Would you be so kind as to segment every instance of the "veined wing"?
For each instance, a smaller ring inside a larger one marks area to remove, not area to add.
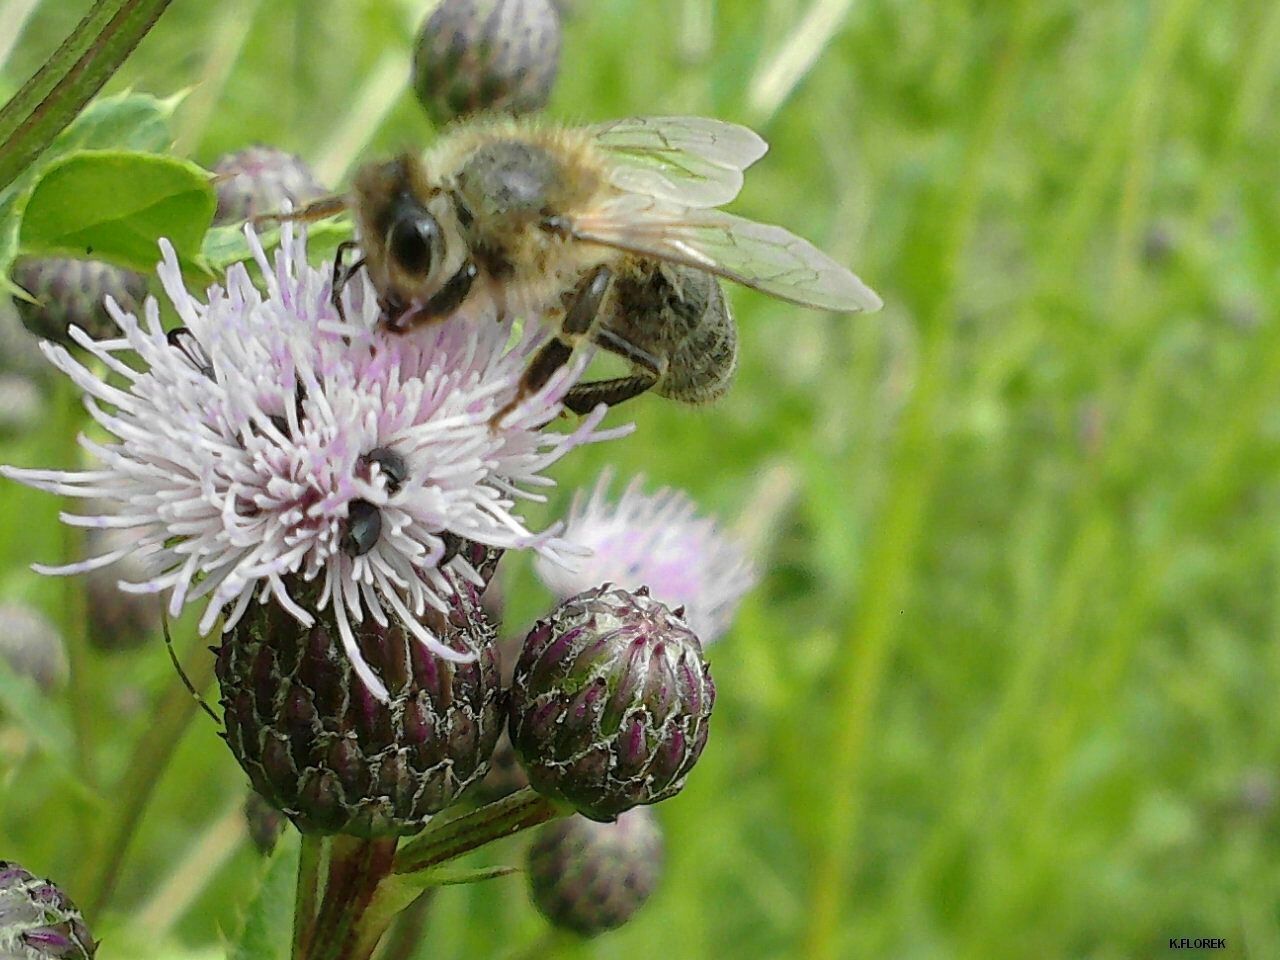
[[[607,153],[611,162],[610,182],[620,190],[693,207],[715,207],[731,201],[739,192],[743,182],[742,172],[768,150],[764,140],[748,128],[718,120],[696,117],[635,117],[594,126],[593,141]]]
[[[697,268],[795,304],[842,312],[875,311],[884,304],[879,296],[848,270],[807,241],[778,226],[762,224],[713,209],[690,209],[639,197],[627,197],[614,202],[603,212],[575,219],[574,235],[580,239]]]

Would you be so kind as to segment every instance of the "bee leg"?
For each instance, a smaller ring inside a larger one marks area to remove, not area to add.
[[[477,266],[469,259],[441,289],[419,306],[396,313],[387,313],[384,319],[385,327],[394,332],[403,333],[417,326],[444,318],[458,309],[466,298],[478,274]]]
[[[345,312],[341,299],[341,295],[346,285],[350,280],[365,264],[365,258],[362,257],[349,266],[345,263],[345,257],[351,251],[358,248],[358,243],[348,240],[340,243],[336,249],[332,276],[330,300],[340,319],[345,323],[346,319]]]
[[[650,389],[657,382],[657,378],[649,374],[638,375],[577,384],[568,391],[563,401],[565,408],[580,416],[585,415],[602,402],[611,408]]]
[[[313,222],[342,213],[348,206],[344,195],[331,195],[314,201],[298,210],[263,214],[253,217],[251,221],[255,227],[271,227],[287,221],[302,222]]]
[[[559,333],[540,348],[525,369],[515,396],[494,415],[490,422],[495,425],[526,398],[544,387],[553,375],[570,360],[578,339],[590,330],[612,279],[612,271],[602,264],[584,278],[575,289],[573,301],[566,314]]]
[[[638,347],[606,327],[602,326],[593,333],[593,340],[599,346],[626,359],[637,372],[630,376],[574,385],[564,397],[564,406],[575,414],[584,415],[601,402],[614,406],[639,395],[657,384],[665,374],[667,365],[665,361]]]

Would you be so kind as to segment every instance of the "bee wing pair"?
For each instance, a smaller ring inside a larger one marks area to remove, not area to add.
[[[609,182],[621,192],[592,211],[573,217],[573,235],[584,240],[700,269],[792,303],[842,312],[875,311],[883,301],[853,274],[805,240],[780,227],[757,223],[713,208],[732,200],[742,188],[744,170],[766,153],[767,144],[746,127],[699,117],[650,117],[619,120],[593,127],[594,142],[608,154],[611,164]]]

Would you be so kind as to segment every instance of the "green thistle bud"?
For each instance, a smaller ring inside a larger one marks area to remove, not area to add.
[[[575,816],[543,826],[528,850],[527,867],[531,897],[541,913],[554,925],[590,938],[626,923],[651,895],[661,875],[663,852],[662,832],[651,810],[639,806],[620,815],[614,823],[600,823]]]
[[[79,911],[66,895],[49,881],[40,879],[16,864],[0,860],[0,958],[7,960],[92,960],[96,947]]]
[[[66,683],[69,669],[63,638],[55,625],[37,610],[21,603],[0,604],[0,656],[16,674],[30,678],[46,693],[54,692]]]
[[[448,648],[477,659],[454,663],[431,654],[402,624],[379,625],[370,617],[353,626],[362,657],[387,687],[389,700],[379,700],[357,676],[344,650],[329,608],[307,629],[274,603],[252,605],[218,651],[217,668],[227,741],[257,791],[305,832],[340,833],[369,837],[419,832],[430,816],[448,806],[484,777],[499,733],[502,710],[497,649],[491,626],[484,620],[476,590],[465,583],[454,597],[449,617],[432,613],[423,620]],[[307,596],[304,585],[289,585],[295,599]]]
[[[520,114],[537,111],[546,105],[558,71],[561,40],[560,17],[552,0],[443,0],[425,21],[419,33],[414,53],[412,85],[419,100],[434,123],[442,124],[465,115],[483,111],[496,111]]]
[[[263,856],[269,856],[275,848],[283,832],[286,820],[283,813],[272,805],[256,791],[250,790],[247,794],[244,806],[244,816],[250,840],[256,850]]]
[[[287,201],[296,209],[325,194],[326,190],[303,160],[293,153],[262,145],[257,145],[222,156],[214,165],[217,205],[214,223],[223,224],[246,220],[260,215],[279,212]]]
[[[514,672],[509,727],[511,740],[536,791],[567,803],[592,820],[609,820],[633,806],[657,802],[678,793],[705,745],[715,691],[699,640],[679,617],[649,595],[645,588],[630,592],[608,584],[568,599],[530,631]]]
[[[104,303],[107,296],[113,297],[123,311],[140,314],[140,306],[147,292],[147,279],[143,275],[98,261],[62,258],[22,258],[13,267],[13,280],[33,297],[35,303],[15,297],[14,302],[22,322],[31,333],[39,337],[64,344],[71,344],[67,328],[73,325],[79,327],[95,339],[117,336],[119,332],[106,310]]]

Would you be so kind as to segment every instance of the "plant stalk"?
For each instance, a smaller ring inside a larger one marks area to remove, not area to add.
[[[464,815],[427,829],[397,855],[394,869],[396,874],[408,874],[430,869],[494,841],[572,812],[546,799],[528,786],[515,793]]]
[[[170,0],[99,0],[47,61],[0,110],[0,190],[9,185],[72,120],[120,66],[168,7]]]

